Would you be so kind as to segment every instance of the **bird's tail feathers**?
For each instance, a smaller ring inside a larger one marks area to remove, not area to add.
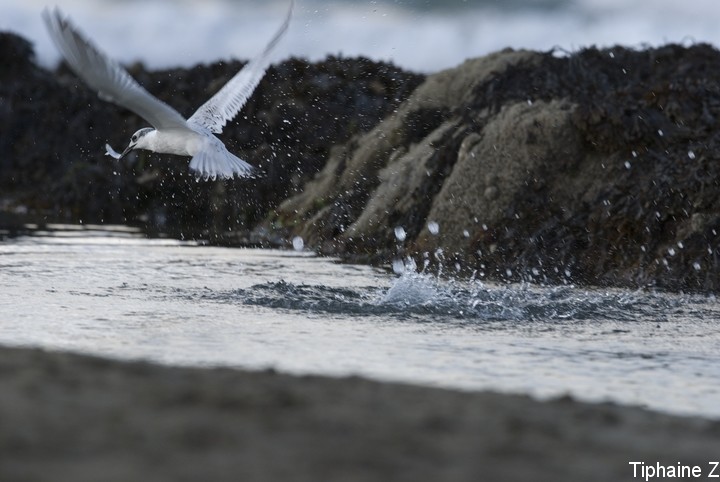
[[[259,170],[245,161],[235,156],[224,148],[217,150],[211,147],[198,151],[190,162],[189,168],[196,176],[198,180],[230,179],[234,177],[256,177],[260,174]]]

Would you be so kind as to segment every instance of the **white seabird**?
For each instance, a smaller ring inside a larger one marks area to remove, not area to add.
[[[134,133],[127,148],[119,155],[106,143],[106,154],[119,159],[134,149],[144,149],[156,152],[187,156],[192,156],[189,168],[200,178],[209,179],[253,176],[255,168],[229,152],[225,146],[214,134],[219,134],[227,122],[235,117],[258,85],[269,65],[270,53],[288,28],[294,5],[292,0],[284,22],[263,51],[250,61],[211,98],[206,102],[187,120],[172,107],[152,95],[134,80],[125,69],[94,46],[58,9],[43,11],[43,18],[51,37],[72,70],[92,88],[96,90],[100,98],[129,109],[150,123],[155,128],[143,128]]]

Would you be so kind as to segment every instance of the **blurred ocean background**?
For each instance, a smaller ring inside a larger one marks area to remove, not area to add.
[[[392,62],[407,69],[430,72],[457,65],[465,59],[480,56],[506,47],[545,50],[555,47],[570,51],[593,45],[604,47],[618,44],[631,47],[654,46],[669,42],[688,44],[702,41],[720,45],[720,2],[715,0],[336,0],[297,0],[296,15],[287,39],[279,47],[276,61],[293,55],[318,61],[328,55],[363,56]],[[261,50],[281,22],[289,0],[63,0],[56,3],[102,48],[123,63],[142,62],[152,68],[187,66],[231,58],[246,59]],[[52,66],[60,59],[43,28],[40,15],[48,0],[0,0],[0,29],[18,33],[34,42],[38,60],[43,65]]]

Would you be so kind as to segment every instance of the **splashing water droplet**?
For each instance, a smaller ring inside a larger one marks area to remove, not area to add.
[[[394,273],[400,275],[404,273],[405,271],[405,266],[404,262],[400,259],[394,259],[392,262],[392,268]]]
[[[404,261],[405,271],[413,272],[417,271],[417,265],[415,261],[412,257],[407,257]]]
[[[631,163],[628,161],[627,160],[624,164],[626,168],[626,169],[630,169],[631,167]]]
[[[675,249],[671,247],[671,248],[668,249],[668,253],[670,256],[674,256],[676,253]]]
[[[470,236],[470,234],[468,230],[463,230],[463,235],[465,238],[469,238]]]
[[[429,223],[428,221],[427,227],[430,233],[436,236],[439,232],[439,225],[438,223],[434,221],[430,221]]]
[[[696,157],[695,153],[691,150],[689,150],[687,154],[689,159],[694,160]]]
[[[299,236],[295,236],[292,240],[292,244],[294,249],[297,251],[302,251],[304,248],[304,242],[303,238]]]
[[[394,228],[394,232],[395,236],[398,241],[403,242],[406,238],[407,234],[403,227],[399,226]]]
[[[698,271],[702,268],[701,267],[700,263],[696,261],[696,262],[693,263],[693,268],[697,271]]]
[[[659,128],[657,132],[660,137],[663,137],[664,136],[664,132],[660,129]]]

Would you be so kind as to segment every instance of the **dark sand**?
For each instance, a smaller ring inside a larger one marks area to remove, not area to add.
[[[568,480],[632,480],[631,462],[700,465],[706,477],[710,461],[720,459],[720,422],[674,417],[638,409],[605,404],[587,404],[565,399],[542,403],[523,396],[462,392],[374,382],[358,378],[338,379],[225,369],[194,369],[112,361],[96,358],[37,350],[1,348],[0,359],[0,481],[52,480],[57,481],[201,481],[393,481]]]

